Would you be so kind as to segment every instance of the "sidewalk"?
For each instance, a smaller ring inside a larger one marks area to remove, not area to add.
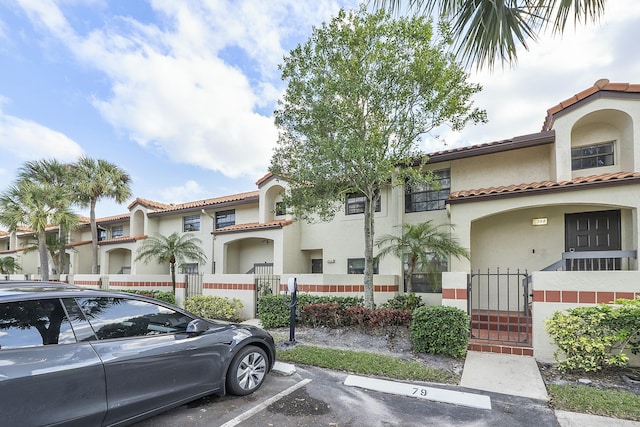
[[[467,388],[536,399],[548,401],[547,390],[534,357],[508,355],[493,353],[484,353],[468,351],[466,357],[460,385]],[[554,411],[560,427],[640,427],[640,422],[598,416],[564,411]]]

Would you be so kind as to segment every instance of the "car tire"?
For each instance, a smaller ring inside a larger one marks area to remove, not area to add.
[[[258,347],[254,346],[245,346],[235,356],[230,364],[226,379],[227,385],[227,390],[234,395],[247,395],[252,393],[261,386],[264,381],[267,372],[268,360],[265,351]]]

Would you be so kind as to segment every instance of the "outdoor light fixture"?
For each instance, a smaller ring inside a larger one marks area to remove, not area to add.
[[[540,226],[547,225],[548,223],[548,219],[545,217],[541,218],[533,218],[532,221],[532,225],[535,226]]]

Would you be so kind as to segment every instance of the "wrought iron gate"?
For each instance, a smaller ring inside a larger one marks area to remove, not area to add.
[[[186,299],[193,296],[202,295],[203,274],[199,273],[193,274],[186,274],[185,277],[186,293]]]
[[[507,269],[505,273],[496,268],[495,273],[489,270],[473,272],[468,276],[468,312],[471,318],[471,338],[492,341],[512,342],[526,344],[531,343],[531,315],[529,307],[529,294],[530,276],[526,270],[522,273],[519,269],[514,272]]]

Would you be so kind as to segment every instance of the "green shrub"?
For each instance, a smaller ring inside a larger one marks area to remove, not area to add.
[[[414,310],[411,328],[411,339],[414,351],[435,354],[441,354],[454,357],[463,357],[466,353],[470,332],[469,328],[470,318],[466,312],[454,307],[444,306],[422,306]]]
[[[554,354],[554,358],[558,361],[558,369],[565,371],[570,370],[577,370],[587,372],[600,370],[606,367],[616,367],[625,366],[628,362],[628,356],[622,352],[626,349],[638,354],[640,343],[640,300],[628,300],[620,299],[613,305],[600,304],[596,306],[570,309],[565,312],[558,311],[554,313],[552,317],[546,320],[546,330],[558,348]]]
[[[257,309],[259,318],[261,323],[264,328],[276,328],[289,326],[290,316],[290,310],[289,305],[290,301],[290,297],[286,295],[286,301],[284,295],[273,295],[269,294],[261,297],[258,301],[258,305]]]
[[[281,295],[266,295],[259,298],[258,305],[258,316],[264,328],[276,328],[289,326],[290,318],[290,310],[289,306],[291,299],[290,295],[279,294]],[[297,298],[296,321],[302,323],[301,315],[303,307],[312,304],[320,304],[335,303],[339,305],[342,310],[353,306],[362,305],[363,301],[363,297],[317,296],[305,293],[298,293]]]
[[[210,319],[214,319],[237,322],[242,320],[241,312],[243,305],[241,301],[235,298],[231,299],[208,295],[199,295],[185,299],[185,309],[201,317]]]
[[[399,295],[393,298],[382,304],[382,308],[386,308],[402,310],[408,310],[412,312],[420,306],[424,305],[421,296],[413,294],[409,294],[407,295]]]

